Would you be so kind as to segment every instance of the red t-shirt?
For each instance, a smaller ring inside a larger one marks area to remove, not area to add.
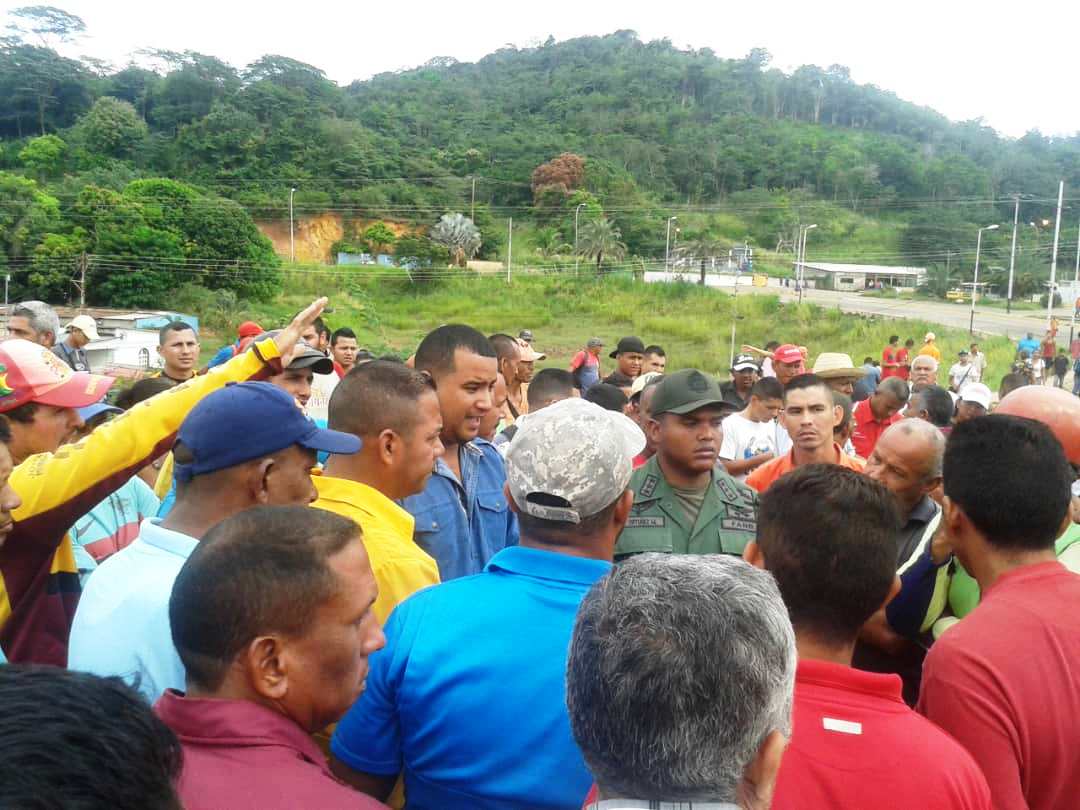
[[[385,805],[339,781],[330,771],[325,757],[309,734],[285,715],[252,702],[222,699],[188,698],[168,689],[155,704],[154,711],[174,731],[183,748],[183,768],[176,788],[184,807],[190,810],[215,810],[220,807],[235,810],[264,810],[268,808],[352,808],[356,810],[387,810]]]
[[[886,428],[902,418],[900,413],[895,414],[887,420],[879,421],[875,418],[870,408],[870,400],[866,399],[857,403],[853,409],[852,414],[854,426],[851,436],[851,441],[857,455],[864,459],[868,459],[880,436]]]
[[[999,577],[991,587],[983,591],[980,606],[940,637],[925,659],[918,711],[958,740],[974,757],[989,782],[996,810],[1061,810],[1080,806],[1080,609],[1080,578],[1055,561],[1019,567]]]
[[[897,375],[898,371],[894,364],[897,363],[897,348],[891,345],[887,345],[883,350],[882,355],[882,362],[881,366],[882,374],[882,379]]]
[[[792,737],[783,757],[772,806],[773,810],[835,810],[839,808],[871,808],[875,810],[991,810],[990,790],[974,759],[958,743],[905,705],[902,698],[902,682],[898,676],[864,672],[843,665],[815,660],[799,660],[796,678]]]
[[[896,355],[896,361],[899,365],[894,376],[897,376],[908,381],[910,374],[910,367],[904,364],[909,363],[910,351],[906,348],[900,348]]]

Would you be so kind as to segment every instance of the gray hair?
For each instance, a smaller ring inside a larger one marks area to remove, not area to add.
[[[654,800],[702,800],[735,802],[738,786],[764,739],[775,729],[789,735],[796,660],[794,633],[773,576],[729,555],[695,555],[641,554],[624,561],[593,586],[579,608],[568,659],[567,702],[573,735],[604,796]]]
[[[38,335],[47,332],[52,333],[57,340],[61,334],[60,322],[57,314],[53,308],[44,302],[35,300],[17,303],[10,316],[27,317],[30,328]]]
[[[917,355],[912,361],[912,369],[918,363],[929,363],[932,371],[936,372],[939,367],[938,361],[930,355]]]
[[[890,395],[901,403],[907,402],[910,394],[910,389],[907,382],[898,377],[890,377],[881,381],[876,388],[876,392]]]

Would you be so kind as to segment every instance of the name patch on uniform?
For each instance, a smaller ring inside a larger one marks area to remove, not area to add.
[[[664,528],[666,521],[665,517],[655,516],[641,516],[639,517],[629,517],[626,524],[626,528]]]
[[[854,735],[862,735],[862,725],[858,722],[841,720],[827,717],[823,717],[823,726],[825,730]]]
[[[654,475],[648,475],[643,483],[638,495],[643,498],[649,498],[653,495],[658,483],[658,478]]]
[[[723,529],[728,529],[756,533],[756,522],[748,520],[730,518],[721,520],[721,525]]]

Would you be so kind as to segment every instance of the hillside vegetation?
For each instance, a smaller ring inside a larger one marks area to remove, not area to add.
[[[816,223],[809,256],[824,260],[929,266],[940,291],[970,274],[977,226],[1012,220],[1011,193],[1027,193],[1019,244],[1019,292],[1036,291],[1049,263],[1048,219],[1058,178],[1080,185],[1080,138],[1049,139],[1034,131],[1017,140],[1004,139],[978,121],[956,123],[876,87],[855,84],[844,66],[803,66],[789,75],[771,67],[769,53],[755,48],[743,59],[722,59],[709,50],[680,50],[666,40],[643,42],[631,31],[497,51],[471,65],[440,57],[413,69],[339,87],[316,66],[269,54],[242,68],[196,52],[145,51],[140,63],[118,67],[60,56],[56,48],[80,36],[83,22],[72,15],[30,6],[9,17],[22,31],[0,41],[0,196],[0,252],[18,293],[44,290],[53,298],[69,297],[78,255],[92,254],[90,296],[96,303],[160,304],[181,280],[224,290],[241,299],[265,298],[274,289],[276,264],[250,218],[288,218],[290,191],[296,214],[335,210],[357,224],[337,248],[396,253],[417,265],[506,256],[507,218],[514,217],[516,258],[550,264],[569,261],[573,248],[601,268],[666,254],[668,217],[677,217],[671,248],[692,260],[725,257],[731,244],[747,240],[770,270],[786,266],[798,224]],[[984,237],[983,272],[998,283],[1008,259],[1008,227]],[[442,215],[463,212],[478,233],[459,230],[444,239],[431,231]],[[368,224],[379,219],[415,226],[404,246]],[[185,204],[182,218],[169,214],[177,199]]]
[[[935,331],[944,358],[949,359],[971,342],[967,333],[915,320],[899,323],[890,319],[858,316],[809,304],[781,304],[774,295],[740,293],[735,297],[687,283],[642,285],[622,276],[561,275],[517,275],[510,284],[496,277],[460,278],[430,287],[411,286],[406,278],[351,282],[331,298],[332,313],[325,316],[330,327],[351,326],[357,333],[360,344],[375,352],[409,356],[427,332],[443,323],[466,322],[488,334],[500,331],[515,334],[524,327],[534,331],[536,347],[549,356],[536,365],[564,367],[590,336],[601,336],[613,348],[619,337],[633,333],[665,347],[673,368],[696,367],[726,378],[730,364],[732,315],[736,316],[736,352],[743,343],[760,346],[774,339],[808,346],[811,361],[822,351],[848,352],[858,365],[867,354],[880,359],[880,351],[894,332],[919,340],[926,330]],[[234,328],[249,316],[268,328],[284,323],[327,286],[308,275],[287,276],[287,292],[271,302],[228,311],[182,297],[176,303],[205,312],[203,322],[216,332],[203,338],[204,360],[219,346],[234,339]],[[1016,348],[1005,338],[985,338],[982,347],[991,362],[987,382],[995,388],[1012,361]],[[604,369],[614,368],[604,354]],[[943,382],[950,360],[941,372]]]

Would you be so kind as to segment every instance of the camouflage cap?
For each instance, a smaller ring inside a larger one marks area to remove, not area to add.
[[[709,405],[720,405],[723,401],[723,395],[717,382],[710,376],[696,369],[684,369],[668,375],[656,386],[651,405],[651,412],[654,417],[664,413],[687,414]]]
[[[632,460],[645,446],[645,436],[634,422],[623,414],[610,411],[579,398],[570,398],[519,418],[517,431],[506,455],[507,482],[511,497],[522,512],[537,518],[576,524],[608,507],[626,491],[632,474]]]

